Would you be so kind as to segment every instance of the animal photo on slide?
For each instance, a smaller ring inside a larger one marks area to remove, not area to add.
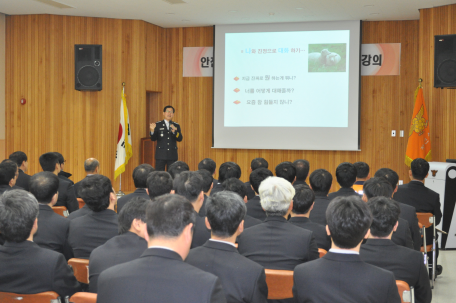
[[[334,44],[309,44],[308,67],[308,72],[346,72],[346,43],[338,43]]]

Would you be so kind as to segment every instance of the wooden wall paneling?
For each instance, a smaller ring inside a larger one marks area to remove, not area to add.
[[[430,122],[431,140],[433,157],[433,161],[445,162],[448,158],[452,159],[456,158],[456,143],[454,139],[456,132],[455,118],[456,106],[453,101],[456,100],[456,90],[452,89],[446,89],[434,88],[434,35],[441,35],[456,34],[456,5],[450,5],[433,8],[420,10],[419,30],[420,42],[419,65],[419,71],[420,75],[423,79],[423,89],[425,101],[428,108]]]
[[[180,160],[187,162],[191,169],[197,169],[197,165],[200,160],[207,157],[214,159],[218,166],[226,161],[238,162],[242,170],[242,181],[248,181],[250,162],[254,157],[263,157],[268,160],[270,169],[274,171],[275,166],[281,162],[301,158],[308,159],[311,164],[311,171],[318,168],[325,168],[334,174],[338,164],[345,161],[353,162],[362,161],[369,163],[373,172],[382,167],[392,167],[407,182],[407,169],[404,163],[405,150],[407,142],[407,138],[390,138],[391,129],[403,130],[407,133],[413,108],[413,94],[418,82],[418,21],[398,21],[394,22],[363,22],[363,43],[402,43],[401,68],[401,76],[362,77],[361,84],[361,152],[333,151],[312,151],[212,149],[212,78],[182,78],[182,48],[194,46],[213,46],[213,27],[174,29],[165,29],[167,54],[163,69],[166,78],[163,82],[163,95],[159,106],[160,110],[168,103],[176,107],[175,120],[181,124],[184,136],[183,142],[178,144]],[[338,189],[336,184],[333,189]]]
[[[121,82],[126,82],[127,101],[130,117],[134,154],[123,177],[122,188],[125,192],[134,190],[131,174],[134,167],[139,164],[140,140],[144,135],[146,96],[146,23],[138,20],[127,20],[47,15],[7,16],[7,85],[6,89],[7,131],[6,154],[20,149],[27,153],[30,165],[28,173],[33,174],[41,170],[37,159],[43,152],[60,151],[67,160],[65,170],[73,174],[72,180],[78,181],[85,176],[83,165],[84,160],[89,157],[96,157],[101,162],[101,172],[113,180],[120,106]],[[98,92],[82,92],[74,90],[74,44],[103,44],[103,90]],[[27,105],[20,105],[19,101],[22,96],[27,99]],[[117,189],[118,180],[114,184]]]

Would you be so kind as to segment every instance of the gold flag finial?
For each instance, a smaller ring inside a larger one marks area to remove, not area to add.
[[[419,88],[422,88],[422,82],[423,82],[422,78],[419,78],[418,82],[419,80]]]
[[[122,86],[125,86],[127,84],[124,82],[122,82]]]

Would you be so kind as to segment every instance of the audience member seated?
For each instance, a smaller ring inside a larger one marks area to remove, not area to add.
[[[320,259],[297,266],[294,270],[294,280],[293,291],[295,302],[334,302],[343,303],[347,302],[397,303],[401,302],[393,273],[366,263],[362,261],[359,255],[360,246],[363,239],[368,237],[372,216],[367,206],[357,194],[352,196],[342,196],[332,200],[327,210],[327,231],[332,239],[332,247],[328,253]]]
[[[100,165],[98,160],[94,158],[89,158],[85,160],[84,165],[84,169],[86,173],[86,177],[89,176],[96,174],[99,174],[100,170]],[[77,198],[80,198],[78,191],[79,186],[84,179],[74,184],[74,190]]]
[[[215,186],[218,181],[214,177],[216,169],[216,162],[213,160],[209,158],[204,158],[206,159],[201,160],[199,164],[198,165],[198,170],[206,170],[210,173],[213,178],[213,186]]]
[[[252,160],[251,163],[249,171],[251,173],[255,170],[259,168],[264,168],[268,169],[268,162],[263,158],[256,158]],[[256,195],[253,189],[252,188],[250,181],[248,182],[246,182],[245,185],[247,192],[247,200],[253,199],[255,196]]]
[[[188,255],[192,239],[192,230],[198,216],[191,204],[183,196],[166,194],[156,198],[147,206],[146,215],[147,233],[154,236],[149,237],[148,248],[138,259],[112,267],[102,272],[98,280],[98,290],[97,303],[118,303],[133,302],[137,303],[160,302],[172,303],[193,302],[226,302],[220,279],[215,276],[183,262]]]
[[[336,179],[341,187],[338,191],[328,194],[329,201],[333,199],[340,196],[345,196],[358,195],[358,193],[354,191],[352,187],[356,180],[356,176],[357,174],[356,169],[354,165],[348,162],[344,162],[339,165],[336,170]]]
[[[360,195],[364,194],[363,193],[363,186],[365,181],[367,181],[370,177],[370,169],[368,164],[364,162],[358,161],[360,162],[355,162],[353,165],[355,166],[357,174],[356,176],[356,180],[353,186],[353,189]]]
[[[62,254],[56,252],[49,249],[39,247],[33,240],[38,227],[39,204],[33,195],[23,190],[11,190],[0,196],[0,229],[6,240],[5,244],[0,247],[0,291],[22,294],[34,294],[47,291],[53,291],[63,298],[72,295],[80,290],[80,286]]]
[[[288,221],[291,223],[302,228],[312,231],[318,247],[326,250],[327,252],[331,246],[331,241],[329,237],[326,232],[325,226],[317,223],[312,222],[309,218],[309,216],[315,203],[315,195],[313,191],[306,185],[294,185],[296,193],[293,199],[293,207],[291,213],[291,217]]]
[[[58,174],[58,176],[59,178],[69,182],[73,185],[74,185],[74,182],[68,178],[72,176],[72,174],[64,171],[64,169],[66,161],[61,153],[57,152],[55,152],[58,156],[59,161],[61,169],[60,170]]]
[[[279,177],[283,178],[289,182],[292,183],[296,180],[296,170],[291,162],[287,161],[286,161],[277,165],[275,169],[275,173],[277,177]]]
[[[79,204],[77,201],[74,190],[74,185],[69,181],[59,178],[59,191],[58,200],[55,206],[65,206],[68,210],[71,213],[79,209]],[[58,174],[61,170],[61,167],[58,154],[53,152],[48,152],[40,156],[39,161],[43,171],[51,172],[58,176]]]
[[[390,199],[392,195],[393,190],[389,182],[384,178],[376,178],[374,177],[365,182],[364,186],[363,201],[366,202],[371,199],[375,197],[385,197]],[[395,244],[409,248],[413,250],[413,242],[410,231],[409,225],[407,221],[399,217],[398,226],[392,236],[392,240]]]
[[[24,152],[20,151],[17,151],[9,155],[9,160],[11,160],[16,163],[19,169],[19,175],[16,181],[16,186],[18,186],[22,188],[27,191],[29,190],[29,184],[30,176],[24,173],[28,170],[28,160],[27,156]]]
[[[296,179],[293,185],[307,185],[306,180],[308,176],[310,168],[310,165],[308,161],[303,159],[298,159],[293,162],[293,167],[295,168],[296,172]]]
[[[420,229],[418,223],[415,207],[396,201],[395,201],[399,206],[401,211],[400,214],[400,218],[404,219],[408,222],[415,250],[420,251],[421,246],[422,242]],[[375,173],[374,177],[378,178],[381,177],[386,179],[391,185],[393,189],[393,197],[395,192],[397,192],[399,178],[398,174],[394,171],[388,168],[381,168]]]
[[[234,162],[224,162],[219,168],[219,178],[217,183],[213,188],[211,191],[210,196],[211,196],[218,192],[223,190],[223,188],[222,183],[226,180],[230,178],[235,178],[240,179],[241,175],[241,169],[239,165]]]
[[[1,196],[4,192],[14,189],[11,187],[15,186],[18,175],[19,175],[18,168],[17,164],[13,161],[9,160],[3,160],[0,164],[0,194]]]
[[[169,166],[168,171],[173,179],[175,179],[179,173],[186,171],[189,171],[189,167],[188,164],[182,161],[177,161],[175,162]]]
[[[333,177],[327,170],[323,169],[317,169],[310,174],[309,181],[309,186],[313,191],[315,195],[315,203],[312,211],[309,217],[312,222],[324,225],[326,225],[326,210],[331,200],[328,198],[328,194],[331,188],[332,184]]]
[[[401,202],[414,207],[418,213],[431,213],[435,216],[436,226],[440,223],[442,216],[440,205],[439,194],[432,190],[424,186],[424,179],[428,176],[429,168],[429,163],[425,160],[421,158],[417,158],[411,162],[411,168],[409,171],[409,176],[411,180],[408,184],[398,186],[398,190],[394,195],[394,200]],[[426,231],[426,243],[432,243],[433,227],[431,226]],[[437,264],[436,271],[436,276],[442,273],[442,266]],[[438,241],[437,243],[437,258],[438,256]],[[432,263],[432,257],[430,257],[430,263]]]
[[[29,189],[31,194],[33,194],[38,201],[39,207],[38,224],[39,228],[34,237],[34,242],[41,247],[53,250],[63,254],[67,260],[73,257],[73,253],[71,248],[68,243],[68,236],[70,220],[55,213],[52,209],[58,198],[59,178],[54,174],[50,172],[41,172],[34,175],[30,178]]]
[[[104,244],[93,250],[90,256],[89,284],[90,292],[97,293],[97,284],[100,273],[107,269],[116,265],[131,261],[140,257],[147,248],[148,235],[145,227],[146,221],[145,216],[147,204],[151,202],[149,198],[137,197],[133,198],[123,207],[118,216],[119,228],[119,235],[112,238]]]
[[[91,252],[96,248],[102,245],[107,241],[118,234],[118,219],[114,209],[117,200],[116,195],[110,181],[106,176],[100,175],[93,175],[84,179],[80,186],[79,190],[81,197],[92,212],[86,215],[71,220],[70,225],[68,241],[73,250],[75,258],[80,258],[89,259]]]
[[[135,197],[141,197],[145,199],[150,199],[147,190],[147,179],[150,173],[154,171],[154,169],[151,165],[147,164],[139,164],[133,171],[133,179],[136,190],[134,192],[124,196],[118,199],[117,204],[117,213],[121,213],[120,212],[124,205],[126,205],[129,201]]]
[[[266,214],[262,206],[260,201],[260,197],[258,194],[261,183],[266,179],[273,176],[272,172],[269,169],[263,168],[256,169],[250,174],[249,179],[251,186],[255,193],[255,198],[249,199],[246,205],[247,207],[247,215],[262,221],[266,220]]]
[[[203,182],[203,187],[204,199],[203,204],[199,211],[199,215],[203,217],[207,216],[206,215],[206,210],[205,206],[211,190],[213,187],[213,178],[211,174],[206,170],[202,169],[204,170],[200,170],[196,171],[201,175]]]
[[[171,176],[168,172],[162,171],[155,171],[151,172],[147,178],[147,187],[150,200],[152,200],[157,197],[166,194],[174,194],[173,184],[173,180]]]
[[[400,209],[396,202],[390,199],[383,197],[376,197],[369,200],[367,204],[370,209],[373,216],[373,220],[370,229],[370,234],[365,244],[361,245],[360,254],[361,259],[365,262],[390,271],[394,273],[395,279],[405,281],[410,287],[414,287],[415,297],[415,302],[420,303],[430,303],[432,299],[432,294],[427,270],[424,264],[422,253],[396,245],[391,239],[393,233],[396,229],[398,224]]]
[[[211,238],[203,246],[192,249],[189,253],[186,262],[200,269],[218,276],[222,284],[227,302],[251,302],[266,303],[268,294],[265,272],[263,267],[256,263],[239,254],[235,246],[236,239],[243,231],[243,220],[246,213],[246,209],[245,202],[235,193],[226,191],[222,191],[211,197],[207,202],[207,212],[206,225],[211,231]],[[238,180],[244,189],[244,184],[239,180],[235,178],[231,178],[222,183],[224,184],[231,180]]]
[[[230,178],[226,180],[225,180],[222,185],[223,187],[223,191],[226,191],[233,192],[239,195],[244,202],[245,203],[247,203],[247,199],[246,190],[245,184],[240,180],[235,178]],[[246,229],[255,225],[262,223],[262,221],[252,217],[246,214],[244,218],[244,228]]]
[[[173,186],[175,193],[184,197],[193,205],[195,211],[198,213],[202,205],[204,200],[203,185],[203,180],[200,174],[196,172],[187,171],[181,173],[175,178],[173,182]],[[191,248],[197,247],[203,245],[210,237],[210,230],[208,230],[205,224],[205,218],[198,215],[195,222],[193,230],[193,240],[191,244]]]
[[[263,223],[256,225],[245,230],[238,238],[239,252],[243,255],[268,269],[272,269],[293,270],[296,265],[319,258],[318,249],[315,240],[312,235],[312,232],[296,226],[286,220],[292,208],[292,200],[295,194],[295,191],[291,183],[280,177],[269,177],[262,182],[259,189],[261,204],[266,213],[267,217]]]

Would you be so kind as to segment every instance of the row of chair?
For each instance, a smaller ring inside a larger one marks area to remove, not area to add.
[[[54,212],[64,217],[68,217],[69,213],[66,207],[64,206],[53,206],[52,208]],[[83,207],[85,204],[85,203],[82,198],[77,198],[77,200],[79,205],[79,209]]]
[[[436,276],[436,228],[434,223],[435,221],[435,216],[431,213],[417,213],[417,216],[421,233],[421,236],[423,240],[423,244],[420,250],[423,254],[424,259],[424,263],[428,269],[428,272],[432,270],[431,283],[431,288],[433,290]],[[426,228],[433,226],[433,235],[431,244],[426,244]],[[428,252],[432,252],[432,264],[429,262],[427,254]]]

